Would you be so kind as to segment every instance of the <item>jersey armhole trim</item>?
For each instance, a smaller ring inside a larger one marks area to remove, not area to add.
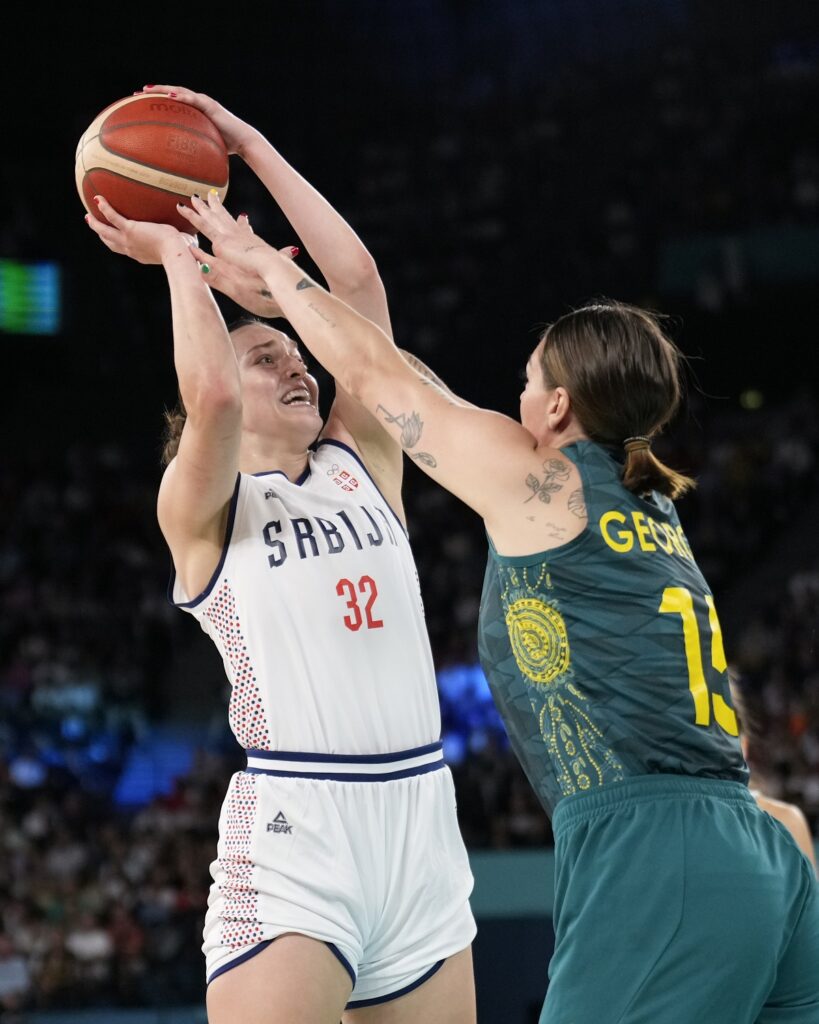
[[[171,572],[167,592],[168,600],[173,606],[184,609],[191,609],[202,603],[211,593],[222,572],[229,548],[232,536],[240,491],[241,473],[237,473],[237,477],[229,508],[224,541],[219,561],[205,589],[197,597],[185,602],[178,602],[174,600],[173,593],[176,580],[176,569],[171,559]]]
[[[345,443],[335,439],[323,439],[317,443],[316,449],[318,449],[326,445],[332,445],[340,448],[352,456],[361,467],[393,516],[405,537],[409,540],[409,536],[408,531],[384,496],[361,457],[357,452]]]

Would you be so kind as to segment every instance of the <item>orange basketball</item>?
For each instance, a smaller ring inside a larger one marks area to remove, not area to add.
[[[75,170],[77,187],[84,205],[91,215],[106,222],[92,198],[98,194],[104,196],[116,210],[129,219],[166,223],[190,233],[191,225],[179,215],[176,206],[180,201],[190,206],[190,196],[195,193],[204,196],[214,187],[224,200],[228,184],[228,155],[223,139],[212,121],[196,108],[161,93],[147,93],[124,98],[105,108],[94,120],[81,138],[76,151]]]

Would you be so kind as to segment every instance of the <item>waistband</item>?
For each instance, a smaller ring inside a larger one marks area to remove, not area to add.
[[[253,750],[246,750],[247,760],[246,773],[285,777],[357,782],[381,782],[424,774],[442,769],[445,765],[441,741],[408,750],[381,754],[353,755]]]
[[[552,820],[553,830],[556,834],[560,829],[589,819],[601,813],[615,811],[620,807],[666,799],[684,800],[688,799],[711,798],[726,802],[755,803],[746,784],[727,780],[657,773],[652,775],[638,776],[604,786],[587,793],[578,793],[561,799],[555,809]]]

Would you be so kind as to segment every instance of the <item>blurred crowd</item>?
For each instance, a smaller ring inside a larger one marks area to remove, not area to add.
[[[204,751],[173,792],[136,811],[116,806],[115,783],[135,742],[162,716],[161,693],[173,644],[208,644],[198,631],[178,633],[179,614],[168,606],[163,592],[168,558],[150,521],[155,480],[137,475],[125,456],[106,446],[41,476],[4,474],[3,528],[0,549],[0,699],[0,1001],[5,986],[33,1005],[164,1005],[194,1001],[202,994],[199,943],[221,799],[230,773],[240,767],[240,749]],[[407,504],[438,672],[445,748],[456,781],[461,829],[469,847],[537,847],[551,844],[551,829],[512,753],[475,660],[475,623],[486,544],[473,516],[418,475],[407,488]],[[799,509],[809,509],[819,493],[814,483],[819,415],[815,400],[800,394],[783,406],[711,417],[706,432],[720,441],[695,455],[700,481],[696,499],[680,506],[690,539],[714,578],[718,605],[751,564],[762,564]],[[734,612],[744,626],[726,641],[733,670],[761,735],[751,750],[756,783],[773,796],[796,801],[819,827],[819,657],[814,637],[819,611],[819,554],[809,559],[797,558],[786,575]],[[683,428],[665,441],[671,460],[691,453],[689,434]],[[226,709],[214,701],[214,714],[224,722]]]
[[[116,785],[135,743],[170,712],[168,680],[208,641],[164,598],[169,560],[154,520],[159,468],[118,442],[114,425],[106,442],[79,442],[55,459],[23,448],[5,458],[0,480],[0,1011],[20,1006],[165,1005],[202,999],[200,939],[221,797],[240,752],[205,751],[172,792],[135,811],[116,805]],[[327,192],[345,199],[345,213],[377,254],[394,305],[396,336],[443,374],[462,363],[467,339],[476,338],[502,369],[503,343],[512,331],[525,338],[532,325],[515,323],[508,302],[487,303],[486,295],[513,296],[521,277],[536,279],[545,310],[604,289],[620,298],[663,303],[659,270],[672,239],[705,230],[738,235],[761,224],[819,224],[819,156],[815,136],[797,142],[819,87],[816,63],[797,48],[767,48],[737,58],[679,43],[615,73],[563,69],[549,91],[465,93],[446,104],[419,103],[416,130],[391,136],[376,123],[347,175],[339,171]],[[687,534],[722,611],[728,657],[760,734],[751,751],[755,779],[770,795],[797,802],[819,831],[819,551],[804,515],[818,502],[819,406],[807,380],[788,396],[747,395],[713,402],[692,389],[688,414],[662,442],[661,456],[699,478],[699,488],[679,507]],[[501,848],[549,846],[551,828],[517,765],[475,667],[475,626],[487,548],[480,520],[408,466],[406,504],[440,683],[445,748],[456,780],[461,827],[468,846]],[[737,253],[692,279],[692,307],[724,316],[726,338],[739,349],[731,311],[753,303],[757,281]],[[493,404],[494,374],[474,373],[471,400]],[[813,341],[805,327],[777,341],[797,351]],[[209,684],[214,714],[224,716],[223,685],[216,678]]]

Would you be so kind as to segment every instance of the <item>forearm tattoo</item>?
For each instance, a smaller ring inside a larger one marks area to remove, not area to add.
[[[454,396],[443,380],[434,373],[424,362],[414,355],[406,350],[400,349],[402,354],[411,367],[419,373],[423,379],[420,383],[425,386],[433,387],[441,393],[451,405],[458,404]]]
[[[296,290],[303,290],[316,287],[314,282],[313,282],[308,278],[304,277],[298,282],[296,286]]]
[[[308,308],[312,310],[324,321],[331,327],[335,327],[336,326],[335,322],[329,317],[317,306],[313,303],[309,303]]]
[[[411,448],[416,446],[420,440],[423,429],[423,423],[418,412],[392,414],[379,404],[375,412],[382,413],[386,423],[391,424],[395,423],[401,428],[400,443],[403,448]]]
[[[411,455],[413,459],[422,463],[430,468],[437,468],[437,460],[429,452],[418,452]]]
[[[259,293],[262,297],[273,300],[273,295],[270,290],[266,288],[259,289]]]
[[[526,486],[533,492],[523,503],[527,503],[537,497],[542,503],[550,503],[553,494],[560,490],[570,475],[570,470],[564,462],[558,459],[548,459],[543,464],[543,470],[544,476],[542,481],[533,474],[529,474],[526,479]]]

